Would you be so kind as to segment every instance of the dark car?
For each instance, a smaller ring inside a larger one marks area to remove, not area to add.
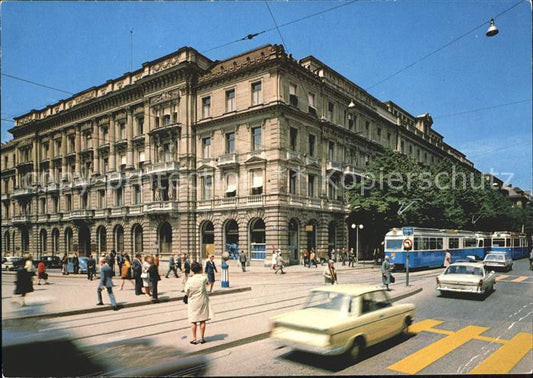
[[[9,256],[11,257],[3,258],[2,261],[2,270],[13,271],[14,271],[24,266],[25,262],[25,258],[23,257],[19,257]]]
[[[41,260],[45,263],[45,267],[48,269],[53,268],[62,268],[62,264],[61,259],[59,256],[51,255],[47,255],[43,256],[39,259],[34,260],[34,264],[36,267]]]

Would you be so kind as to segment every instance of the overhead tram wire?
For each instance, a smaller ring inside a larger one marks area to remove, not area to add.
[[[501,104],[480,108],[454,113],[441,115],[433,115],[432,117],[435,119],[440,119],[460,115],[478,112],[479,111],[488,110],[496,108],[502,107],[519,104],[533,101],[530,99],[523,99],[525,100],[521,100],[513,102]]]
[[[16,76],[7,74],[5,73],[1,73],[2,76],[4,76],[17,80],[21,81],[38,86],[49,89],[65,93],[70,95],[74,95],[74,93],[72,92],[57,88],[42,84],[26,79]]]
[[[268,3],[268,0],[264,0],[266,6],[274,23],[275,26],[280,37],[284,48],[286,52],[288,52],[288,48],[283,37],[279,28],[276,20],[274,16]]]
[[[387,81],[421,62],[437,53],[474,32],[478,29],[486,25],[488,21],[483,21],[483,22],[470,30],[433,51],[423,56],[414,62],[405,66],[399,70],[379,81],[367,87],[366,89],[369,90]],[[525,1],[521,0],[512,6],[501,12],[492,18],[495,18],[499,17],[513,9]]]

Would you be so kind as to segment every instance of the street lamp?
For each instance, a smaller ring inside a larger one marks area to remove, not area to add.
[[[499,31],[497,27],[495,26],[494,19],[491,19],[490,21],[490,25],[486,33],[487,38],[488,37],[491,37],[497,35]]]
[[[355,223],[352,223],[351,228],[356,231],[356,242],[355,240],[356,246],[356,263],[358,263],[359,256],[358,251],[359,250],[358,235],[359,229],[363,230],[364,226],[363,224],[356,225]]]

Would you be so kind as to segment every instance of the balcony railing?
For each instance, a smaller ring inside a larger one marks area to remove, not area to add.
[[[299,160],[301,159],[301,155],[300,154],[296,152],[291,150],[287,150],[286,153],[286,159],[289,160],[295,160],[293,159]]]
[[[91,210],[83,209],[79,209],[77,210],[73,210],[70,215],[70,219],[75,220],[85,219],[92,218],[93,216],[93,211]]]
[[[109,212],[110,216],[115,217],[126,216],[128,213],[128,207],[115,207],[117,208],[113,208],[109,209]]]
[[[25,224],[30,223],[30,217],[27,215],[17,215],[13,217],[12,222],[13,225],[20,224]]]
[[[265,201],[265,195],[261,194],[257,195],[252,195],[245,197],[246,203],[247,205],[262,206],[264,205]]]
[[[222,155],[218,157],[218,166],[221,166],[234,165],[238,164],[237,159],[237,154],[235,153],[232,153],[228,154]]]
[[[10,196],[9,194],[5,193],[3,194],[1,194],[1,196],[0,200],[2,201],[9,200]]]
[[[306,165],[310,165],[312,164],[316,165],[320,165],[320,159],[319,159],[315,157],[307,156],[305,160]]]
[[[46,187],[46,191],[50,193],[51,192],[55,192],[59,191],[60,185],[59,187],[59,183],[53,182],[55,183],[48,183]]]
[[[342,170],[342,164],[341,162],[333,161],[328,161],[327,164],[327,171],[336,171],[341,172]]]
[[[223,198],[218,201],[220,201],[219,204],[221,207],[229,207],[227,206],[235,207],[237,204],[237,197],[230,197],[228,198]]]
[[[148,204],[144,205],[144,212],[148,214],[163,214],[174,211],[177,211],[178,207],[178,203],[174,201],[164,201],[160,202],[155,202]]]
[[[31,195],[34,193],[34,189],[32,188],[15,188],[13,192],[12,197],[18,197]]]
[[[129,207],[129,214],[132,215],[138,215],[143,214],[144,205],[134,205]]]
[[[49,214],[39,214],[37,217],[37,222],[40,223],[44,223],[49,221]]]
[[[100,218],[98,219],[105,218],[109,215],[109,213],[108,209],[95,209],[94,212],[94,218]]]
[[[170,162],[160,162],[151,164],[145,167],[145,173],[146,175],[155,174],[166,174],[178,171],[179,169],[179,162],[172,161]]]
[[[61,220],[64,214],[55,212],[49,215],[49,221],[52,222],[57,222]]]

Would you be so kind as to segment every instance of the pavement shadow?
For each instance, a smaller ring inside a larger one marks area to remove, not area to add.
[[[225,340],[228,336],[228,334],[224,334],[226,333],[222,334],[218,334],[206,337],[205,338],[206,342],[215,341]]]
[[[392,338],[371,347],[364,349],[357,361],[352,361],[343,356],[326,356],[309,353],[301,351],[290,351],[278,357],[278,358],[301,364],[323,370],[332,373],[337,373],[360,362],[370,358],[399,345],[411,338],[415,336],[415,334],[408,334],[410,333],[396,336]]]
[[[445,293],[441,292],[439,296],[441,298],[447,298],[472,301],[472,300],[481,302],[486,300],[485,299],[492,293],[479,294],[469,293]]]

